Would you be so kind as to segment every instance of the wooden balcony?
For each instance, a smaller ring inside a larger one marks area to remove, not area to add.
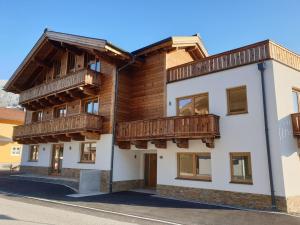
[[[293,131],[293,135],[297,138],[298,148],[300,148],[300,113],[293,113],[295,114],[291,114],[291,118]]]
[[[219,124],[219,116],[209,114],[207,115],[181,116],[160,118],[156,119],[142,120],[127,122],[121,122],[117,124],[116,137],[116,144],[123,149],[130,149],[132,143],[138,148],[146,149],[148,141],[150,141],[158,148],[166,148],[168,139],[176,143],[178,147],[184,148],[188,148],[189,139],[201,139],[203,143],[205,143],[207,147],[212,148],[214,147],[214,139],[220,137]]]
[[[82,141],[86,139],[94,139],[99,140],[100,136],[102,124],[102,117],[97,115],[88,114],[79,114],[65,117],[57,118],[51,120],[45,121],[19,126],[14,127],[13,140],[23,144],[43,143],[54,142],[68,142],[72,140]]]
[[[24,107],[30,110],[36,110],[49,106],[62,103],[66,101],[71,100],[78,98],[84,97],[84,95],[95,95],[100,86],[100,74],[94,71],[87,69],[83,69],[73,73],[47,83],[42,84],[31,88],[20,93],[19,103]]]

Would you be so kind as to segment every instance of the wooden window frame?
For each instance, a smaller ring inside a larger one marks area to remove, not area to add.
[[[253,184],[252,164],[251,157],[251,153],[249,152],[231,152],[230,155],[230,169],[231,179],[230,183],[242,184],[246,184],[251,185]],[[250,173],[251,177],[251,179],[247,180],[240,180],[235,178],[233,172],[233,157],[246,157],[244,156],[248,157],[249,162],[248,169]]]
[[[207,152],[178,152],[177,155],[177,178],[175,179],[191,180],[204,181],[211,182],[212,180],[212,174],[209,176],[205,176],[197,175],[196,172],[196,157],[197,155],[201,156],[205,156],[205,157],[209,156],[211,161],[211,153]],[[193,176],[184,176],[180,175],[180,155],[183,154],[189,154],[193,155]]]
[[[32,114],[32,119],[31,117],[32,123],[36,123],[44,121],[43,120],[43,110],[37,110],[39,111],[34,111]],[[41,113],[42,114],[41,119],[40,121],[39,118],[39,113]]]
[[[209,92],[203,92],[205,93],[201,93],[193,95],[185,96],[176,98],[176,113],[178,117],[180,113],[179,104],[179,102],[184,99],[192,99],[192,115],[199,115],[195,113],[195,98],[203,96],[207,96],[208,100],[208,115],[209,113]]]
[[[53,108],[53,118],[63,118],[67,116],[67,104],[61,104],[63,105],[59,105]],[[57,110],[61,109],[64,108],[65,108],[66,112],[64,117],[58,117],[57,114]]]
[[[54,59],[53,66],[53,74],[52,78],[53,80],[61,78],[62,74],[62,66],[61,59],[56,59],[55,61]],[[59,73],[56,73],[56,65],[58,65],[59,63]]]
[[[77,59],[76,54],[72,53],[73,52],[68,52],[67,57],[67,71],[68,75],[70,73],[74,73],[76,70],[76,65]],[[72,68],[70,68],[70,58],[71,54],[74,58],[74,67]]]
[[[83,112],[89,114],[95,115],[99,115],[100,113],[100,104],[99,97],[93,97],[85,99],[83,101]],[[86,110],[86,106],[88,101],[95,101],[93,100],[97,100],[98,104],[98,107],[97,114],[87,112]]]
[[[297,93],[298,97],[298,112],[300,112],[300,89],[299,88],[293,87],[292,90],[292,94],[293,92]]]
[[[79,163],[82,163],[95,164],[96,160],[97,151],[95,154],[95,158],[94,162],[93,160],[84,160],[83,157],[83,149],[85,144],[89,144],[90,145],[95,143],[96,145],[96,142],[81,142],[80,145],[80,159]]]
[[[246,114],[248,113],[248,103],[247,86],[245,85],[243,85],[241,86],[229,88],[226,89],[227,101],[227,115],[231,115]],[[236,112],[231,112],[230,109],[230,91],[234,90],[238,90],[239,89],[245,89],[246,93],[246,106],[245,110],[240,111]]]
[[[30,145],[29,148],[30,146],[29,153],[29,157],[28,161],[31,162],[37,162],[39,157],[39,145]],[[34,154],[37,156],[35,158],[31,157],[33,156],[32,151],[33,150],[32,147],[34,146],[38,147],[36,148],[37,152],[37,154]]]

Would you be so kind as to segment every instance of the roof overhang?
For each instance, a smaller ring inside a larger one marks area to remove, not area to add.
[[[154,52],[163,50],[168,51],[170,51],[176,49],[181,49],[183,48],[190,52],[195,59],[199,59],[207,57],[209,55],[199,35],[197,33],[196,35],[190,36],[173,36],[147,46],[132,52],[133,55],[138,56],[144,56],[150,54]]]
[[[15,93],[20,93],[22,90],[21,86],[22,82],[17,83],[17,81],[25,80],[30,75],[28,71],[33,71],[37,68],[39,63],[32,63],[37,62],[37,58],[39,60],[46,54],[42,54],[46,52],[51,55],[51,50],[59,48],[72,48],[76,51],[81,50],[97,51],[104,55],[121,60],[131,60],[131,54],[115,46],[106,40],[75,35],[45,30],[45,31],[13,74],[9,80],[4,87],[4,90]]]

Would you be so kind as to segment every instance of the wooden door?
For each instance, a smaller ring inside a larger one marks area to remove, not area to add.
[[[62,166],[63,154],[63,144],[54,144],[53,147],[52,155],[51,172],[52,175],[60,175],[61,173]]]
[[[157,181],[157,154],[145,154],[145,186],[148,187],[156,187]]]

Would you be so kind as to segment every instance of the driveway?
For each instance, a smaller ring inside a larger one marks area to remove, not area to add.
[[[113,216],[113,212],[149,218],[181,224],[226,225],[249,225],[257,224],[262,225],[266,224],[279,225],[285,224],[294,225],[300,225],[300,218],[282,214],[274,213],[241,210],[204,204],[181,201],[163,198],[150,194],[131,192],[130,191],[86,197],[78,198],[67,197],[66,195],[74,193],[71,189],[59,185],[12,179],[3,176],[0,180],[0,191],[9,192],[32,197],[36,197],[56,201],[65,205],[74,207],[74,205],[81,207],[79,209],[97,212],[101,213],[106,212],[106,217]],[[51,203],[52,207],[56,204]]]

